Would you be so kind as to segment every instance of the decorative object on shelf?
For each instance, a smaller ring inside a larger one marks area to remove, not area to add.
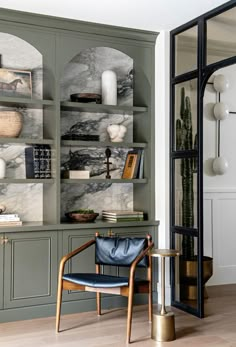
[[[217,103],[216,103],[213,110],[214,116],[216,120],[226,120],[224,119],[228,118],[229,114],[229,110],[228,106],[224,103],[223,102],[219,102]]]
[[[140,162],[143,150],[139,149],[136,150],[128,151],[125,164],[122,176],[122,179],[134,179],[139,177]],[[142,174],[141,172],[140,175]]]
[[[114,222],[112,223],[122,222],[139,221],[143,221],[144,219],[144,215],[143,211],[139,211],[121,210],[103,210],[102,213],[102,219],[108,222]]]
[[[1,112],[0,110],[0,137],[17,137],[20,135],[23,125],[23,117],[21,113],[17,111],[2,110]]]
[[[86,141],[99,141],[100,138],[99,135],[82,134],[68,134],[70,133],[63,135],[61,137],[62,140],[69,140]]]
[[[215,76],[213,82],[213,86],[216,91],[221,93],[226,91],[229,87],[229,82],[227,78],[222,74],[220,74]]]
[[[6,69],[0,69],[0,95],[3,96],[10,96],[28,98],[32,98],[32,90],[31,71],[16,70]]]
[[[106,158],[106,162],[103,164],[106,164],[107,172],[106,177],[107,179],[111,179],[110,170],[110,165],[113,163],[109,162],[109,158],[111,157],[111,151],[109,147],[107,148],[106,148],[105,152]]]
[[[117,77],[115,72],[111,70],[107,70],[102,73],[102,82],[101,80],[102,86],[102,103],[105,105],[117,105]]]
[[[74,93],[76,94],[71,94],[70,97],[71,101],[73,102],[90,103],[95,102],[97,104],[101,104],[101,101],[102,99],[100,94],[90,93]]]
[[[77,222],[81,223],[94,222],[97,217],[99,214],[100,213],[95,213],[94,210],[86,209],[78,209],[80,210],[76,210],[69,212],[65,213],[65,216],[72,222]]]
[[[6,211],[6,206],[2,204],[0,206],[0,214]]]
[[[86,170],[67,170],[63,171],[63,175],[62,173],[63,178],[68,179],[89,179],[90,177],[90,171]]]
[[[109,135],[111,143],[112,142],[122,142],[127,131],[127,129],[124,125],[112,124],[107,127],[107,131]]]
[[[0,179],[1,179],[5,178],[6,172],[6,163],[4,159],[2,158],[0,158]]]

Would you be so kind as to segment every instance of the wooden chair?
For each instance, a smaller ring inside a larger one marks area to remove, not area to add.
[[[78,290],[96,292],[97,300],[97,314],[101,315],[101,293],[117,294],[128,297],[127,332],[127,343],[130,343],[133,300],[133,293],[148,293],[149,309],[149,321],[152,321],[152,264],[149,252],[154,245],[149,234],[146,238],[135,238],[101,237],[96,233],[95,238],[86,243],[63,257],[60,263],[58,283],[57,305],[56,318],[56,331],[59,332],[61,310],[62,290]],[[96,273],[74,273],[64,274],[64,268],[67,261],[95,243],[95,253]],[[101,274],[100,269],[100,265],[121,266],[129,267],[129,277],[112,276]],[[136,267],[145,267],[147,270],[147,279],[142,279],[135,278],[135,273]]]

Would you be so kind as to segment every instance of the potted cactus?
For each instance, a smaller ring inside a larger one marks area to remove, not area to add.
[[[194,252],[194,237],[189,235],[182,235],[182,255],[180,259],[180,271],[181,299],[196,300],[197,298],[197,257]],[[182,226],[188,228],[194,228],[194,194],[193,185],[194,175],[197,171],[197,160],[194,158],[181,158],[180,172],[182,179]],[[176,150],[191,150],[197,148],[197,135],[196,133],[194,143],[193,145],[192,123],[191,104],[189,96],[185,96],[185,89],[181,88],[180,118],[176,120]],[[203,262],[204,260],[204,284],[212,275],[212,258],[208,257],[204,257]]]

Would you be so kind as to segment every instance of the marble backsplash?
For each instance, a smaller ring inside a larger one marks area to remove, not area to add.
[[[81,209],[94,209],[95,212],[99,213],[98,219],[102,218],[101,212],[105,209],[116,209],[120,210],[124,209],[133,210],[133,185],[129,183],[124,184],[98,183],[89,183],[87,184],[62,184],[61,193],[61,219],[62,221],[66,220],[65,213],[74,210]]]
[[[113,70],[117,76],[117,101],[118,105],[126,105],[133,106],[133,59],[122,52],[108,47],[95,47],[83,51],[77,55],[65,66],[64,75],[61,81],[61,100],[70,100],[70,95],[76,93],[94,93],[101,94],[101,76],[104,70]]]
[[[90,170],[90,177],[95,178],[106,178],[106,167],[105,162],[106,158],[105,153],[106,148],[96,148],[88,147],[90,148],[76,147],[73,146],[72,148],[68,147],[62,147],[61,152],[61,170]],[[111,164],[110,165],[110,172],[111,178],[116,179],[120,179],[122,175],[127,153],[129,149],[123,148],[111,148],[111,156],[109,160]]]
[[[0,184],[0,204],[6,205],[6,213],[18,213],[22,221],[26,222],[27,221],[43,221],[43,184]]]

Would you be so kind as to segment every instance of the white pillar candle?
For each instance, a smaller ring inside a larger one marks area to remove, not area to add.
[[[6,163],[4,159],[0,158],[0,179],[1,179],[5,178],[6,170]]]
[[[107,70],[102,73],[102,81],[101,79],[102,85],[102,103],[105,105],[117,105],[117,77],[115,72],[111,70]]]

